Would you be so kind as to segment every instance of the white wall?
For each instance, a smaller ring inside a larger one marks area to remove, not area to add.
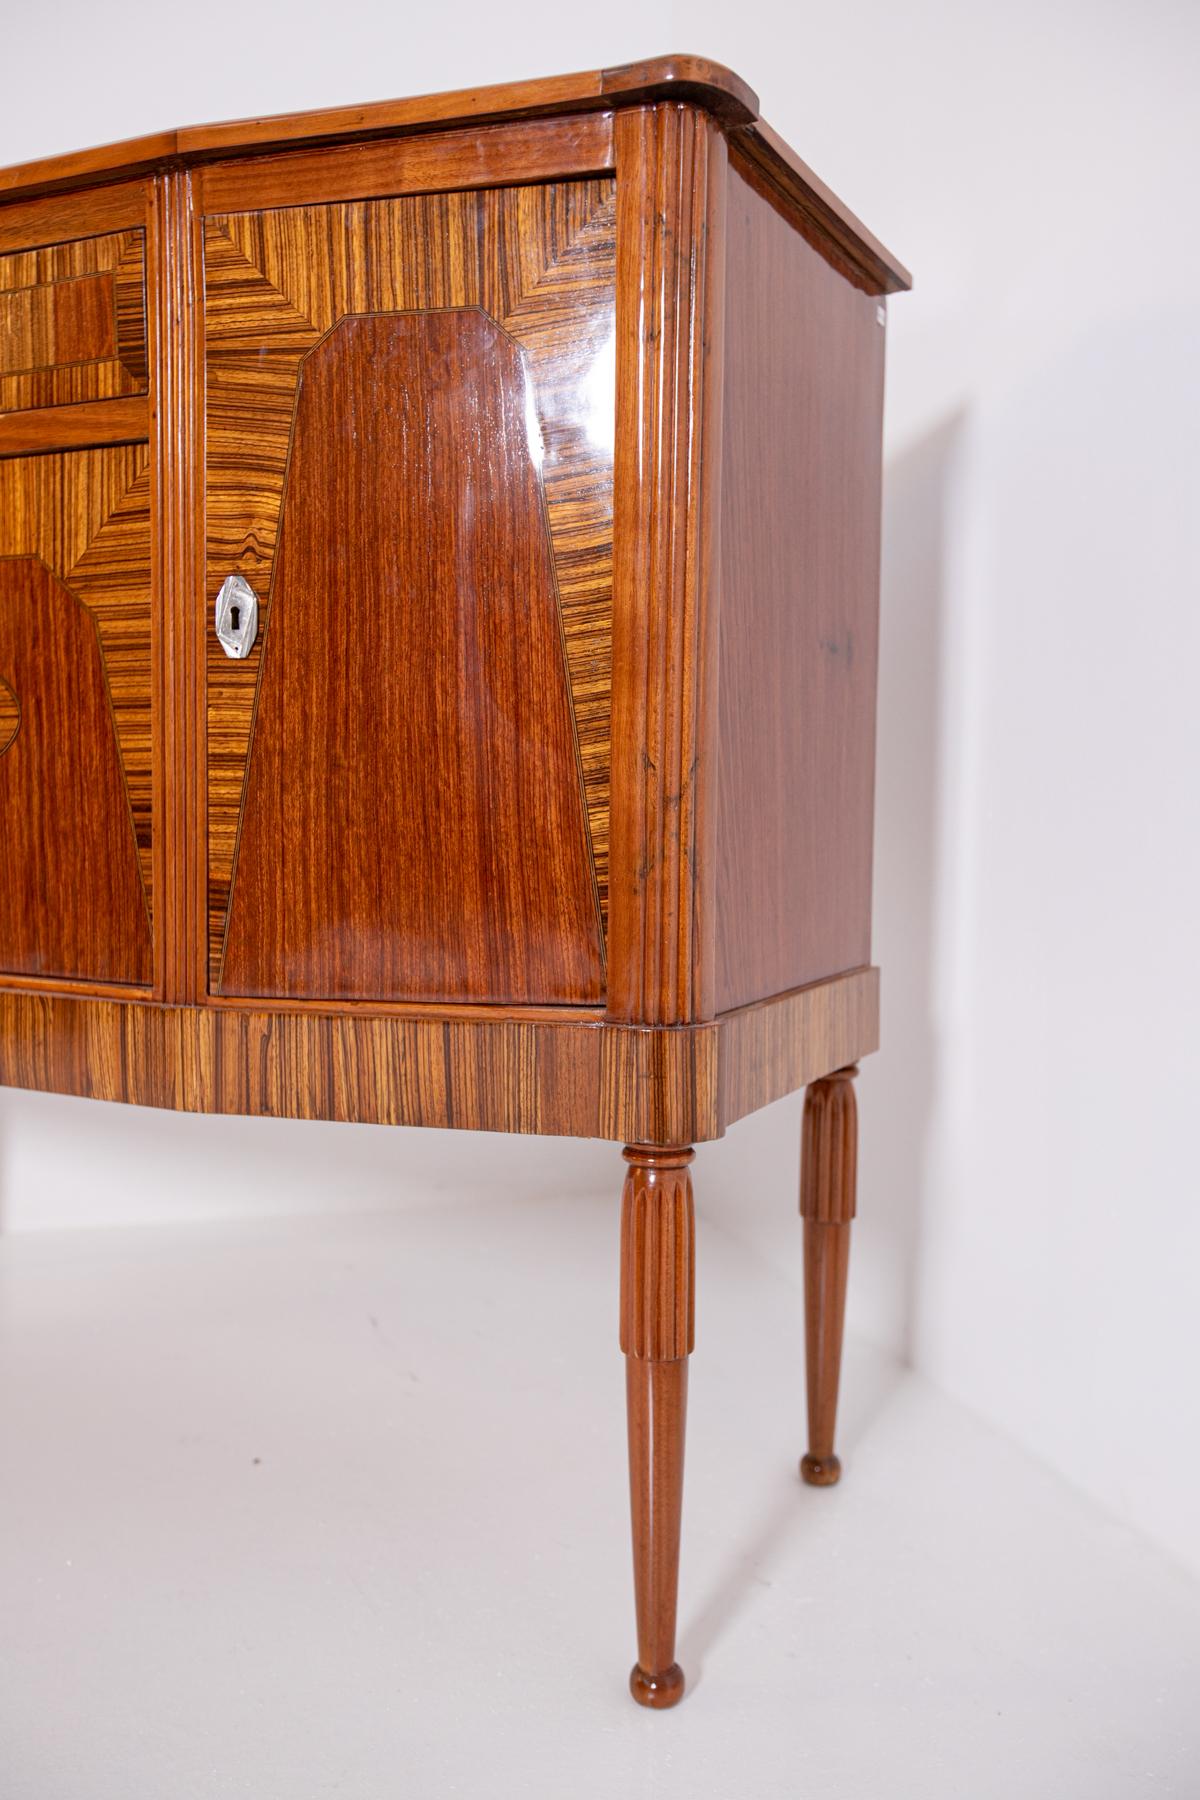
[[[128,0],[20,7],[8,0],[0,163],[172,124],[524,76],[689,47],[731,63],[760,91],[766,115],[917,272],[917,290],[891,306],[876,948],[885,970],[885,1050],[863,1071],[863,1220],[857,1229],[851,1324],[917,1365],[1200,1568],[1200,1420],[1196,1395],[1200,1195],[1196,1172],[1198,815],[1196,518],[1200,478],[1200,261],[1195,226],[1200,8],[1167,1],[941,6],[924,1],[742,7],[664,4],[413,9],[220,0],[196,14]],[[466,1183],[617,1195],[618,1161],[611,1147],[164,1116],[6,1092],[0,1099],[0,1215],[9,1229],[292,1209],[386,1207]],[[702,1152],[697,1182],[711,1256],[729,1231],[798,1277],[795,1178],[800,1102],[793,1097]]]

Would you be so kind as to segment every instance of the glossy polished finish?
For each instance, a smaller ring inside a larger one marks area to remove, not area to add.
[[[613,840],[609,1004],[612,1015],[671,1026],[711,1015],[711,868],[708,851],[715,790],[715,592],[712,550],[718,471],[719,336],[726,144],[716,126],[693,108],[667,106],[626,113],[618,120],[618,448],[615,495],[614,661],[624,675],[614,694],[612,834]]]
[[[638,1645],[631,1692],[647,1708],[671,1707],[684,1692],[675,1647],[686,1401],[695,1291],[691,1146],[807,1083],[803,1157],[810,1439],[804,1478],[830,1484],[854,1181],[852,1063],[878,1046],[878,974],[870,965],[869,907],[884,296],[908,285],[903,268],[760,119],[754,92],[719,64],[686,55],[508,86],[180,131],[0,173],[0,1083],[201,1112],[592,1136],[627,1144],[620,1272]]]
[[[695,1152],[632,1146],[623,1151],[628,1165],[622,1201],[621,1236],[620,1344],[625,1354],[631,1505],[638,1659],[630,1675],[630,1691],[640,1704],[657,1709],[673,1706],[684,1695],[684,1676],[674,1658],[681,1530],[688,1359],[694,1346],[695,1220],[690,1168]]]
[[[717,941],[715,1006],[718,1012],[869,961],[883,381],[885,337],[878,300],[849,284],[736,167],[729,181],[720,592],[719,743],[720,794],[716,860]]]
[[[95,624],[76,598],[39,562],[27,557],[0,561],[0,667],[6,689],[20,707],[20,732],[11,736],[0,762],[0,834],[4,847],[4,877],[0,885],[0,968],[14,974],[145,984],[151,975],[149,925]]]
[[[603,1021],[590,1010],[460,1007],[323,1008],[307,1003],[265,1008],[244,1002],[180,1006],[99,1001],[80,993],[0,991],[0,1084],[185,1110],[398,1125],[446,1127],[659,1142],[717,1139],[737,1119],[878,1041],[877,972],[864,971],[697,1026],[659,1033]]]
[[[397,141],[405,135],[469,124],[473,130],[508,120],[533,121],[547,115],[565,115],[585,121],[595,109],[622,109],[665,101],[690,104],[718,121],[730,140],[790,202],[804,226],[836,248],[849,274],[875,293],[901,291],[912,285],[908,272],[760,116],[758,97],[736,74],[710,59],[677,54],[611,68],[401,100],[186,128],[0,170],[0,198],[59,190],[136,175],[181,159],[201,166],[222,154],[257,155],[287,146],[342,143],[379,137]]]
[[[810,1486],[831,1486],[839,1480],[842,1466],[834,1450],[851,1228],[856,1208],[857,1168],[857,1111],[853,1080],[858,1071],[853,1065],[810,1085],[806,1090],[802,1134],[800,1205],[804,1235],[806,1354],[809,1447],[800,1464],[801,1475]]]
[[[77,728],[62,715],[42,745],[65,747],[86,716],[97,733],[97,793],[119,793],[122,853],[128,835],[146,898],[138,904],[143,920],[153,892],[153,807],[154,803],[152,557],[149,456],[146,446],[136,445],[0,458],[0,560],[10,585],[21,562],[30,558],[55,578],[55,594],[67,590],[99,645],[94,659],[85,641],[80,651],[91,672],[75,704],[82,707]],[[47,887],[34,878],[24,894],[34,938],[55,929],[49,916],[61,906],[57,888],[90,885],[94,872],[79,843],[68,831],[52,859],[47,841],[39,854],[57,874]],[[149,980],[140,951],[136,957],[102,958],[109,974],[83,964],[53,972],[98,980]],[[114,787],[107,777],[107,743],[115,736],[118,755]],[[44,656],[53,654],[46,626],[30,621]],[[0,968],[15,969],[6,939],[0,938]],[[0,675],[22,692],[13,670],[0,662]],[[15,651],[26,633],[10,616]],[[21,829],[5,809],[5,833]],[[89,811],[85,792],[78,797],[79,815]],[[115,977],[110,970],[119,964],[127,972]],[[79,753],[90,755],[83,739]]]
[[[4,754],[16,740],[21,725],[21,710],[20,703],[13,689],[8,681],[0,676],[0,755]]]
[[[203,167],[196,171],[194,188],[198,210],[205,216],[299,204],[312,205],[483,189],[500,185],[526,185],[562,177],[607,174],[614,167],[613,120],[609,113],[580,117],[554,118],[480,130],[447,132],[379,143],[359,141],[347,146]]]
[[[274,605],[276,557],[300,380],[306,359],[342,319],[363,314],[480,309],[521,348],[521,439],[532,443],[548,530],[562,646],[553,660],[565,659],[576,750],[560,745],[554,775],[583,785],[596,903],[607,914],[611,687],[614,224],[613,182],[604,180],[472,191],[211,217],[204,224],[207,587],[212,600],[230,573],[242,573],[261,597],[259,642],[244,661],[230,662],[211,633],[206,635],[209,964],[214,991],[219,981],[235,849],[247,787],[251,728]],[[365,538],[356,524],[348,537],[363,581],[389,543],[386,529]],[[599,998],[601,985],[590,979],[548,994],[479,992],[479,998]],[[424,153],[446,184],[461,178],[456,148]],[[311,176],[301,169],[291,190],[298,200],[309,191]],[[329,732],[339,723],[325,701],[317,717]],[[372,641],[360,618],[357,635],[364,656]],[[454,547],[449,518],[440,541],[448,555]],[[476,532],[480,554],[504,555],[499,540],[490,552]],[[454,778],[447,769],[446,804],[453,804]],[[581,955],[593,961],[591,926]],[[426,983],[406,997],[430,994]]]
[[[0,194],[32,192],[149,169],[178,157],[202,163],[219,154],[250,154],[287,145],[342,142],[469,124],[473,127],[510,119],[534,120],[545,114],[585,116],[594,109],[637,104],[667,97],[700,105],[732,127],[754,122],[758,114],[757,96],[737,75],[712,60],[688,55],[674,55],[611,68],[399,100],[181,129],[0,171]]]
[[[638,1662],[630,1672],[629,1685],[632,1696],[642,1706],[655,1710],[663,1710],[674,1706],[683,1696],[686,1684],[684,1673],[678,1664],[673,1664],[659,1675],[649,1676]]]
[[[148,387],[144,232],[136,231],[90,237],[0,255],[0,411],[15,412],[146,393]]]
[[[226,655],[232,660],[243,660],[251,651],[257,638],[258,622],[258,598],[252,586],[241,575],[231,575],[223,582],[216,599],[214,627],[217,638]]]
[[[306,359],[300,384],[270,620],[263,658],[221,992],[262,997],[585,1004],[601,998],[603,951],[539,473],[542,448],[519,347],[479,308],[360,315],[341,322]]]
[[[765,120],[760,118],[729,135],[739,166],[748,174],[751,170],[764,191],[771,192],[796,227],[845,278],[865,292],[880,295],[905,291],[912,286],[909,271],[880,243]]]
[[[109,445],[123,445],[147,441],[151,434],[151,413],[145,396],[0,413],[0,457]]]

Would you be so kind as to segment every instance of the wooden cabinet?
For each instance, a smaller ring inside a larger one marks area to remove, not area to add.
[[[884,304],[906,273],[761,121],[752,91],[716,64],[676,58],[552,81],[174,133],[0,174],[0,1081],[173,1108],[602,1136],[626,1144],[619,1332],[627,1360],[639,1653],[632,1689],[645,1704],[670,1705],[683,1690],[673,1651],[686,1369],[693,1328],[692,1146],[777,1096],[808,1084],[802,1209],[808,1283],[811,1482],[836,1479],[832,1434],[854,1173],[853,1063],[877,1045],[877,977],[870,965],[870,874]]]

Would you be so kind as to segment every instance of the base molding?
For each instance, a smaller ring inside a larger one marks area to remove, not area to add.
[[[0,988],[0,1085],[186,1111],[591,1137],[644,1144],[687,1145],[720,1137],[734,1120],[878,1048],[878,970],[862,969],[730,1012],[706,1025],[645,1028],[597,1019],[480,1015],[424,1009],[405,1012],[188,1006]]]

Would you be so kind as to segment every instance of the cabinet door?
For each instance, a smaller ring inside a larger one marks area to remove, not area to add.
[[[0,844],[0,976],[144,986],[152,980],[151,510],[144,230],[143,190],[12,209],[0,219]]]
[[[614,188],[609,177],[210,212],[204,221],[206,431],[208,864],[210,985],[219,994],[303,999],[596,1004],[603,998],[611,664],[611,491],[613,414]],[[259,604],[258,636],[248,656],[230,659],[212,628],[218,591],[236,573],[252,586]]]

